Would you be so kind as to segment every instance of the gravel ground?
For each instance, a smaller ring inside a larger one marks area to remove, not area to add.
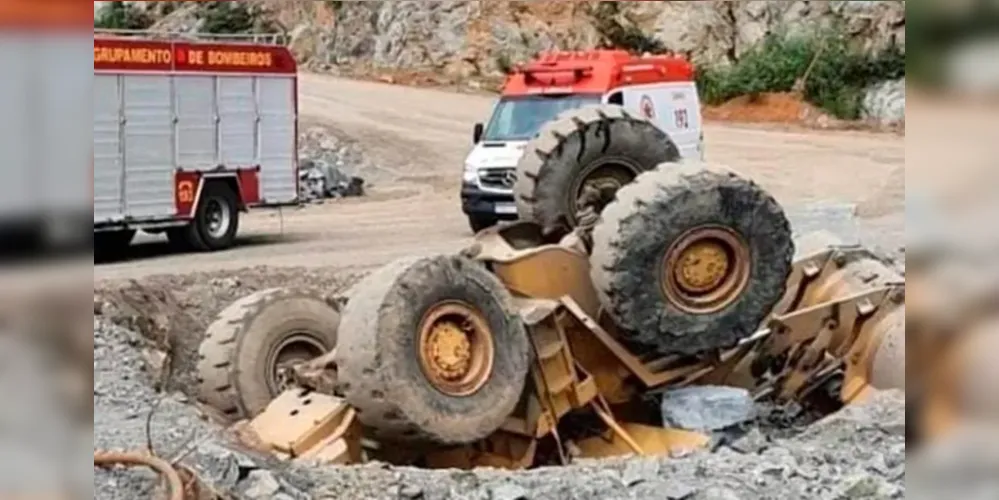
[[[833,234],[847,245],[861,245],[895,261],[904,270],[906,240],[905,235],[906,222],[904,214],[900,213],[870,217],[857,216],[857,205],[830,202],[790,206],[785,208],[797,238],[812,232],[825,231]]]
[[[481,499],[485,500],[600,499],[680,499],[903,498],[905,469],[904,394],[884,393],[866,405],[848,409],[814,424],[791,438],[772,438],[756,431],[720,449],[677,458],[582,461],[571,466],[516,472],[483,469],[474,471],[431,471],[372,464],[357,467],[305,469],[278,464],[238,449],[218,427],[208,421],[181,395],[160,396],[150,387],[153,381],[140,352],[148,341],[140,335],[95,318],[94,448],[122,450],[144,448],[148,439],[158,454],[188,467],[216,492],[249,499]],[[94,470],[94,498],[107,499],[149,498],[158,488],[154,477],[143,470]]]
[[[727,447],[680,458],[662,459],[623,459],[603,461],[585,461],[575,465],[522,472],[484,470],[472,472],[434,471],[389,468],[376,464],[355,468],[315,471],[309,476],[321,486],[316,489],[316,498],[347,498],[388,499],[401,498],[511,500],[576,499],[783,499],[900,498],[904,496],[905,448],[904,425],[904,394],[886,392],[868,405],[849,409],[816,424],[794,438],[771,441],[760,436],[755,444],[743,443],[737,445],[742,451]]]

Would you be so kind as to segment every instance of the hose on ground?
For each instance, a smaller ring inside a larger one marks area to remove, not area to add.
[[[170,500],[184,500],[184,487],[180,475],[169,463],[159,458],[139,452],[127,452],[95,451],[94,456],[94,466],[103,468],[117,465],[128,466],[146,466],[165,478],[168,484]]]

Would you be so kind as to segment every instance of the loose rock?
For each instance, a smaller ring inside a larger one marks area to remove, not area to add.
[[[280,490],[281,486],[270,472],[262,470],[253,470],[246,481],[248,485],[245,491],[245,495],[249,498],[254,499],[267,499],[271,498]]]
[[[513,484],[502,484],[492,490],[490,498],[493,500],[530,500],[528,493],[524,488]]]
[[[905,93],[906,87],[904,79],[888,81],[874,86],[867,91],[863,100],[862,114],[863,118],[874,121],[883,125],[893,125],[905,122]]]
[[[695,431],[716,431],[725,429],[754,419],[756,414],[754,402],[748,391],[740,388],[724,387],[696,386],[664,391],[661,405],[663,424],[671,427]]]
[[[741,497],[736,493],[730,489],[717,487],[710,487],[696,494],[693,498],[693,500],[741,500]]]

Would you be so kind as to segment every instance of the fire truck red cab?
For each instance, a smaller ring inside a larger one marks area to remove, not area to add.
[[[128,245],[137,230],[166,233],[173,244],[195,250],[212,251],[231,247],[238,230],[240,212],[256,207],[296,204],[298,200],[297,142],[297,66],[292,54],[283,46],[262,44],[163,40],[94,34],[93,179],[95,247]]]
[[[685,158],[699,158],[704,154],[700,104],[692,65],[684,59],[671,56],[635,56],[625,51],[609,50],[543,53],[534,61],[516,69],[508,76],[501,95],[488,122],[475,125],[473,148],[465,162],[461,195],[463,210],[469,218],[473,230],[478,231],[501,220],[516,219],[517,213],[512,190],[516,177],[515,168],[528,141],[538,133],[543,125],[565,111],[590,105],[609,104],[622,106],[631,112],[649,119],[666,132]]]

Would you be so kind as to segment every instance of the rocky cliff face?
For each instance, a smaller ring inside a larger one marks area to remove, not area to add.
[[[806,1],[772,2],[765,1],[621,2],[611,7],[595,2],[521,2],[462,0],[428,2],[410,1],[310,2],[313,12],[301,5],[304,20],[290,14],[287,2],[272,2],[285,5],[279,15],[295,35],[295,46],[314,63],[334,66],[364,63],[378,68],[432,70],[459,77],[496,74],[511,64],[528,58],[539,50],[588,48],[601,44],[611,30],[640,32],[668,49],[685,54],[701,64],[730,64],[774,31],[804,32],[839,23],[859,45],[871,51],[905,43],[905,9],[902,1]]]
[[[291,44],[301,60],[314,69],[349,71],[359,70],[429,72],[441,78],[458,79],[497,77],[510,65],[529,58],[539,50],[589,48],[605,43],[610,32],[637,34],[664,48],[689,55],[694,61],[704,64],[726,64],[735,60],[773,31],[808,32],[819,26],[841,25],[857,44],[871,51],[905,43],[905,6],[903,1],[783,1],[613,2],[583,1],[419,0],[371,1],[251,0],[261,15],[275,21],[290,34]],[[198,2],[184,2],[189,5],[174,8],[160,26],[189,30],[197,28]]]

